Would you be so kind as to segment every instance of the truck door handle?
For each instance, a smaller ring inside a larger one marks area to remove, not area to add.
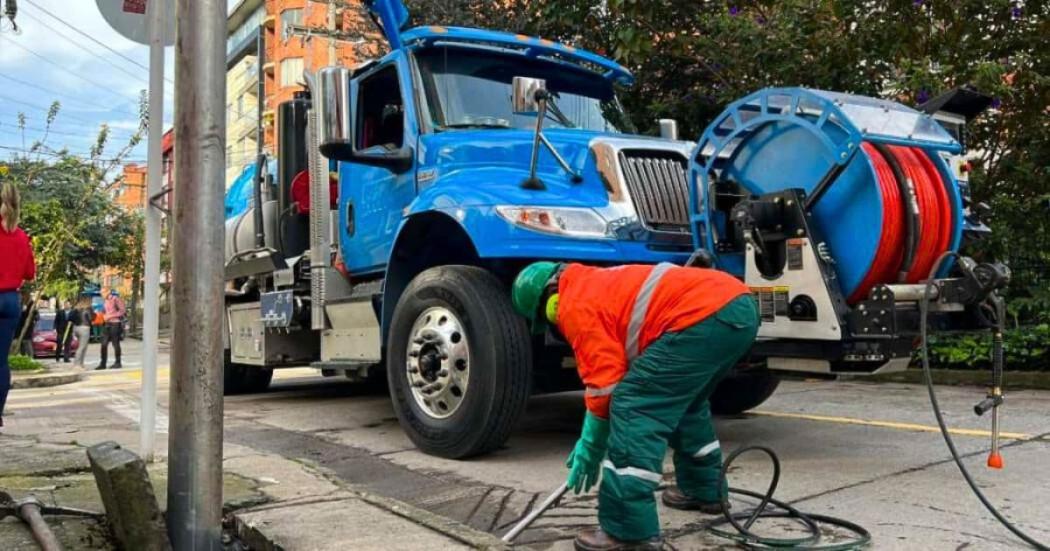
[[[346,228],[348,236],[353,236],[355,232],[355,219],[354,206],[352,202],[348,202],[346,209]]]

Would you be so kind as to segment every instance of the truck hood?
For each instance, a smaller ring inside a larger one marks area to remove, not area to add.
[[[431,187],[443,188],[442,184],[455,182],[457,189],[467,183],[473,192],[469,197],[460,197],[457,204],[517,204],[598,207],[607,206],[611,200],[622,199],[622,194],[615,193],[616,184],[599,170],[597,149],[609,146],[617,150],[627,148],[679,152],[686,157],[691,147],[689,143],[636,136],[608,134],[590,131],[557,129],[545,130],[544,134],[558,152],[583,180],[574,183],[571,175],[562,168],[546,148],[540,147],[537,174],[547,188],[542,190],[525,189],[520,185],[529,175],[534,133],[526,130],[487,129],[483,130],[458,130],[429,135],[420,140],[420,169],[417,176],[421,193]]]

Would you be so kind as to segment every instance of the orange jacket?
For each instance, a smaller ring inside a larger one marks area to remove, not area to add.
[[[558,326],[574,350],[579,374],[586,387],[585,398],[587,409],[598,417],[607,418],[612,390],[625,375],[631,361],[643,352],[647,346],[665,333],[681,331],[704,320],[734,299],[750,292],[747,286],[732,276],[716,270],[680,267],[662,264],[655,268],[649,265],[627,265],[610,268],[597,268],[571,263],[561,274],[559,284]],[[633,316],[640,327],[637,331],[629,330]]]

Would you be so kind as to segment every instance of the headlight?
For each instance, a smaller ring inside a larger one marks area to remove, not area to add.
[[[41,343],[45,342],[45,338],[41,336],[36,336],[31,340],[35,343]]]
[[[605,238],[610,237],[606,220],[590,208],[549,207],[497,206],[496,210],[499,215],[512,224],[528,229],[544,233],[583,238]]]

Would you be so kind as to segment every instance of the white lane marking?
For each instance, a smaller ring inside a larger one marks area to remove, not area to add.
[[[135,399],[131,398],[126,395],[121,393],[90,388],[80,389],[85,394],[101,397],[105,403],[105,407],[111,411],[139,425],[141,412],[139,402]],[[155,421],[155,429],[158,433],[167,434],[168,430],[169,420],[167,414],[157,409]]]

